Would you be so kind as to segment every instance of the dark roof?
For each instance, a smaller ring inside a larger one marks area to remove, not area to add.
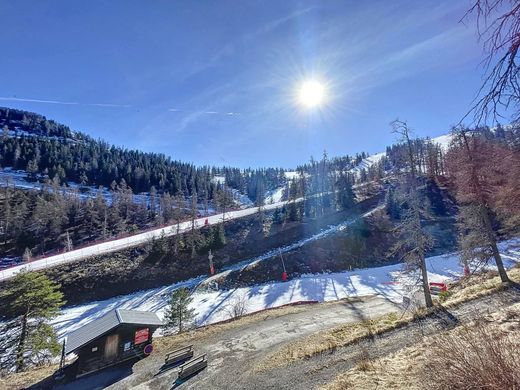
[[[78,329],[67,334],[67,339],[65,349],[66,354],[70,353],[101,336],[121,324],[129,324],[155,326],[160,326],[164,324],[155,313],[144,311],[118,309],[114,309],[101,317],[83,326]]]

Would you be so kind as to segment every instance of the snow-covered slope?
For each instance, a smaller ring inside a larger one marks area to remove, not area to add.
[[[386,156],[386,152],[382,152],[370,156],[364,159],[354,168],[349,171],[356,174],[357,174],[363,169],[367,169],[376,164],[384,157]],[[431,139],[431,142],[435,143],[440,145],[443,151],[447,151],[452,141],[453,137],[450,133],[449,134],[443,135]]]
[[[403,273],[401,264],[326,274],[307,275],[285,282],[274,282],[248,287],[214,291],[206,289],[196,289],[191,306],[195,311],[197,325],[210,324],[230,318],[229,307],[235,299],[245,298],[247,302],[247,313],[300,301],[331,301],[349,297],[379,295],[400,304],[405,295],[410,296],[417,288],[415,278],[410,278]],[[172,285],[148,290],[64,309],[53,322],[60,337],[117,307],[132,309],[154,311],[162,318],[172,292],[179,287],[196,287],[205,277],[201,277]],[[459,256],[455,254],[450,254],[427,258],[428,274],[431,282],[441,282],[460,277],[462,273]],[[508,268],[520,261],[520,239],[513,239],[500,243],[499,247]]]
[[[276,203],[281,201],[283,197],[285,189],[285,187],[280,187],[273,191],[267,191],[266,193],[265,200],[265,204],[269,204]]]
[[[386,156],[386,152],[381,152],[383,153],[378,153],[368,157],[364,159],[354,168],[349,171],[353,173],[358,173],[363,169],[367,169],[372,166],[378,163],[382,158]]]
[[[441,148],[444,152],[448,150],[453,139],[453,135],[451,134],[447,134],[431,139],[432,143],[437,143]]]

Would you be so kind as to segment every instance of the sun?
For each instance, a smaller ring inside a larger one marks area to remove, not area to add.
[[[323,85],[319,82],[314,80],[308,80],[303,83],[300,88],[298,96],[300,103],[305,106],[309,108],[316,107],[322,104],[325,96],[325,89]]]

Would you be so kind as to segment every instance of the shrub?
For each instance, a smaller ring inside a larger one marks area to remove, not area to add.
[[[484,389],[489,390],[520,389],[520,356],[518,352],[520,344],[517,336],[480,322],[472,327],[464,327],[459,330],[438,337],[431,343],[427,357],[427,362],[421,372],[421,384],[427,389]]]

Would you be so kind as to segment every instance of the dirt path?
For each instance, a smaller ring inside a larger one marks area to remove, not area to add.
[[[338,375],[352,368],[363,358],[378,358],[412,345],[422,340],[424,336],[435,334],[439,332],[476,319],[499,309],[520,301],[520,294],[516,291],[506,291],[465,303],[448,311],[411,324],[405,327],[388,332],[371,340],[366,340],[357,344],[337,349],[336,351],[309,359],[296,362],[277,372],[270,371],[253,376],[245,370],[240,376],[238,371],[232,375],[239,375],[237,380],[226,382],[205,383],[201,388],[214,389],[222,388],[231,389],[294,389],[294,383],[298,383],[298,388],[312,389],[330,382]],[[188,388],[198,388],[195,383]]]
[[[275,310],[272,315],[262,320],[219,332],[194,343],[196,354],[208,353],[209,363],[208,368],[198,376],[183,384],[180,388],[193,389],[225,389],[230,388],[229,379],[243,377],[237,384],[241,383],[248,378],[243,376],[245,367],[252,368],[256,362],[277,347],[285,343],[321,330],[329,329],[346,322],[356,322],[368,317],[375,317],[387,313],[398,310],[395,304],[380,297],[367,297],[353,300],[346,300],[330,303],[312,305],[300,308],[294,313],[279,315]],[[170,389],[177,376],[177,370],[168,371],[158,376],[154,376],[159,370],[163,361],[163,355],[157,355],[138,362],[134,367],[134,374],[112,385],[109,389],[126,389],[130,388],[145,389]],[[237,388],[248,388],[240,386]]]
[[[398,309],[395,305],[379,297],[372,297],[350,302],[344,301],[310,306],[296,313],[270,317],[263,320],[214,334],[195,343],[196,354],[208,353],[209,367],[177,388],[186,389],[290,389],[299,388],[312,389],[331,381],[339,374],[346,371],[356,365],[362,357],[376,358],[392,353],[420,341],[423,337],[470,321],[509,305],[520,301],[520,293],[511,291],[504,291],[462,304],[448,312],[441,313],[355,345],[339,348],[333,352],[293,363],[285,367],[258,373],[253,372],[255,365],[269,353],[287,343],[320,330],[329,329],[337,325],[378,316]],[[109,389],[170,389],[177,376],[177,369],[155,376],[162,363],[162,356],[158,356],[146,359],[136,364],[132,375],[112,385]]]

